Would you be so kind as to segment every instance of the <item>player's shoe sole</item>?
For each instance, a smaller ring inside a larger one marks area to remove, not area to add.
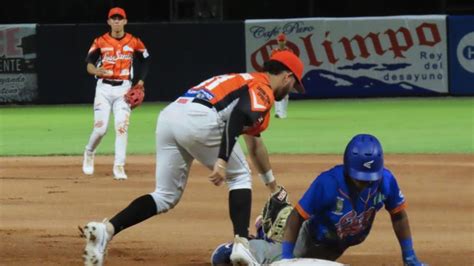
[[[86,245],[84,249],[83,256],[83,261],[85,266],[103,266],[107,248],[110,238],[107,232],[105,223],[95,222],[89,222],[84,228],[80,228],[81,234],[86,240]]]

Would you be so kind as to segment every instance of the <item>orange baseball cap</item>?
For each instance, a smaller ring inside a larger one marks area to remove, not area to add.
[[[277,41],[282,42],[286,41],[286,35],[284,33],[280,33],[277,37]]]
[[[277,61],[281,63],[287,67],[295,76],[297,78],[298,84],[295,85],[295,89],[299,92],[302,93],[306,92],[302,82],[302,77],[304,69],[304,65],[298,56],[297,57],[294,53],[287,50],[282,50],[284,51],[279,51],[273,54],[270,59],[271,60]]]
[[[110,9],[108,14],[108,18],[110,18],[115,15],[117,15],[121,16],[126,19],[126,14],[124,10],[125,9],[123,9],[119,7],[115,7]]]

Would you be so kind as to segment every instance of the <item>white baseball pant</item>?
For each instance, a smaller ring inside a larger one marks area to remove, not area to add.
[[[94,152],[107,131],[110,114],[113,110],[115,121],[115,131],[116,135],[115,140],[115,165],[125,165],[129,121],[131,110],[129,106],[125,101],[124,96],[131,87],[131,82],[126,80],[122,85],[114,86],[102,82],[102,78],[97,81],[96,92],[94,102],[94,127],[88,143],[85,148],[90,152]]]
[[[184,191],[192,162],[196,159],[212,171],[218,156],[224,124],[216,110],[190,101],[180,104],[179,99],[166,107],[160,114],[157,121],[156,138],[156,190],[151,194],[157,204],[157,214],[165,212],[174,207],[179,201]],[[251,176],[250,169],[240,146],[236,144],[228,161],[226,181],[229,190],[251,188]]]

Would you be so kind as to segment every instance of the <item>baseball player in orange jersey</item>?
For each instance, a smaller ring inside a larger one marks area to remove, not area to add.
[[[94,156],[96,149],[107,130],[109,120],[110,112],[113,111],[115,118],[115,130],[116,134],[115,143],[115,158],[113,170],[115,180],[123,180],[127,179],[124,167],[125,164],[129,122],[131,111],[129,104],[125,101],[124,96],[132,86],[132,78],[137,81],[137,84],[143,85],[145,77],[148,71],[149,58],[149,54],[142,41],[138,38],[124,31],[124,27],[127,23],[126,14],[122,8],[116,7],[109,10],[107,23],[111,27],[111,31],[95,39],[88,53],[86,60],[88,73],[98,78],[94,103],[94,128],[84,152],[83,171],[86,175],[92,175],[94,171]],[[132,65],[134,56],[138,58],[142,64],[141,72],[136,77],[132,77]]]
[[[183,95],[163,109],[158,118],[156,133],[156,187],[154,192],[138,197],[127,207],[108,221],[100,222],[90,222],[81,230],[87,241],[83,256],[85,263],[97,262],[102,265],[107,245],[114,235],[127,228],[154,216],[168,211],[178,203],[185,189],[192,161],[196,159],[212,171],[208,178],[216,186],[226,183],[229,190],[229,211],[233,226],[233,234],[247,237],[251,211],[251,173],[245,157],[239,145],[235,145],[239,136],[243,134],[252,161],[262,180],[273,194],[284,189],[275,182],[267,151],[260,134],[269,125],[270,111],[275,99],[279,100],[286,96],[292,88],[302,93],[304,90],[301,81],[303,70],[303,63],[296,55],[288,51],[283,51],[274,54],[269,61],[264,64],[263,72],[251,73],[230,74],[213,77],[191,88]]]
[[[278,101],[275,101],[275,117],[278,118],[286,118],[287,116],[287,111],[289,99],[289,95],[286,95],[284,98]],[[272,50],[272,55],[277,52],[280,51],[288,51],[293,52],[290,48],[286,46],[286,36],[284,33],[280,33],[277,37],[277,39],[278,47]]]

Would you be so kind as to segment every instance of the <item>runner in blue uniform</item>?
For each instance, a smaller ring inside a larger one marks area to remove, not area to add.
[[[406,201],[393,174],[385,167],[382,146],[376,137],[368,134],[359,134],[352,138],[344,151],[344,164],[336,166],[322,173],[315,179],[299,201],[289,216],[286,224],[283,242],[278,243],[260,239],[249,240],[249,246],[250,256],[235,253],[233,257],[248,257],[248,261],[255,264],[267,264],[281,259],[302,258],[314,258],[334,261],[342,255],[347,248],[362,243],[370,232],[376,213],[384,207],[389,212],[395,234],[400,244],[404,265],[425,265],[419,261],[415,253],[406,210]],[[217,257],[230,252],[220,245],[220,252],[216,249],[213,263],[229,261],[225,256]],[[231,244],[227,249],[233,249]]]

